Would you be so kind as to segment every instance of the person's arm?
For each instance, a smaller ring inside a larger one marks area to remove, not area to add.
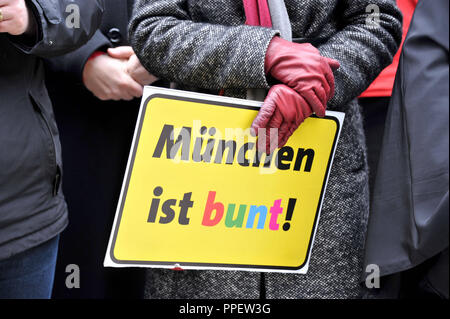
[[[38,28],[35,17],[26,0],[0,0],[0,33],[7,33],[12,39],[32,45],[38,41]]]
[[[30,40],[30,35],[25,35],[24,32],[19,34],[6,31],[2,31],[9,33],[10,41],[25,53],[45,57],[50,57],[60,55],[72,51],[87,42],[92,36],[100,24],[103,11],[103,0],[92,0],[88,1],[80,0],[62,0],[58,1],[52,0],[0,0],[3,2],[22,2],[26,3],[27,12],[31,17],[30,21],[35,22],[34,30],[30,33],[33,40]],[[70,13],[76,14],[80,21],[79,26],[68,25],[66,20]],[[69,5],[78,9],[72,12],[69,10],[66,12]]]
[[[134,98],[141,97],[143,92],[143,85],[139,83],[132,77],[128,71],[128,63],[130,58],[134,53],[129,46],[115,48],[119,51],[123,48],[123,53],[117,57],[113,57],[108,53],[101,53],[90,58],[86,63],[83,69],[83,83],[88,90],[92,92],[95,96],[101,100],[131,100]]]
[[[104,34],[98,29],[93,37],[84,45],[78,49],[65,55],[49,59],[46,59],[46,66],[51,72],[62,73],[69,77],[75,82],[81,83],[94,95],[101,100],[130,100],[142,96],[143,86],[152,84],[158,79],[147,72],[147,70],[140,64],[131,47],[127,46],[112,48],[112,44]]]
[[[334,109],[344,106],[350,101],[361,94],[384,68],[392,62],[393,57],[397,51],[402,38],[402,15],[394,0],[342,0],[343,11],[339,14],[343,28],[318,48],[322,55],[337,60],[340,64],[339,69],[334,72],[335,78],[335,96],[328,102],[329,107]],[[375,14],[379,9],[379,15]]]
[[[264,61],[267,48],[272,38],[279,33],[271,29],[244,25],[230,26],[193,22],[185,10],[187,0],[175,0],[171,1],[159,0],[152,1],[144,0],[137,0],[134,9],[134,14],[130,23],[129,33],[132,46],[142,64],[149,72],[162,79],[186,85],[208,89],[247,88],[269,88],[264,68]]]
[[[51,58],[46,60],[47,67],[53,72],[60,72],[70,76],[74,80],[80,83],[82,82],[84,68],[88,60],[95,52],[102,51],[106,53],[106,49],[112,47],[110,40],[99,30],[97,30],[89,41],[79,48],[67,54],[60,56]]]

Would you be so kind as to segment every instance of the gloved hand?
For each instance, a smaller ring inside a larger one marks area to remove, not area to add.
[[[320,117],[324,116],[328,100],[332,98],[334,94],[334,78],[333,71],[339,68],[339,62],[335,60],[322,56],[315,47],[308,43],[299,44],[290,42],[278,37],[274,37],[270,43],[266,53],[265,62],[265,72],[302,95],[310,105],[313,111]]]
[[[269,155],[275,148],[284,146],[288,139],[303,121],[313,113],[311,106],[303,97],[294,90],[283,84],[279,84],[273,86],[269,91],[267,96],[258,114],[252,124],[253,135],[258,136],[259,141],[256,147],[260,150],[261,139],[263,139],[262,143],[265,147],[264,151]],[[278,134],[271,134],[271,128],[278,128]],[[277,141],[278,145],[274,143]]]

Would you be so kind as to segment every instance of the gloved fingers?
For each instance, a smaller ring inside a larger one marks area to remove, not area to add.
[[[321,86],[314,86],[312,89],[316,95],[319,99],[322,104],[323,105],[327,105],[328,98],[324,88]]]
[[[254,132],[252,133],[256,133],[253,135],[256,136],[258,135],[258,130],[262,128],[266,128],[267,124],[271,119],[273,115],[273,112],[272,114],[269,112],[265,112],[262,108],[255,118],[252,124],[251,128]]]
[[[304,99],[297,91],[286,85],[280,85],[279,94],[279,98],[276,103],[276,110],[283,120],[280,124],[286,122],[294,122],[298,121],[298,118],[304,116],[304,112],[305,105],[309,110],[309,105]]]
[[[277,84],[270,89],[265,101],[260,111],[261,115],[261,120],[255,120],[255,125],[251,126],[255,128],[278,128],[285,121],[294,121],[297,117],[297,112],[298,104],[296,100],[299,96],[298,93],[289,87],[283,84]],[[263,110],[265,109],[270,110],[271,114],[268,117],[269,112]]]
[[[251,126],[255,129],[259,128],[258,136],[257,149],[261,150],[264,146],[267,154],[279,147],[281,142],[285,144],[288,139],[295,131],[305,118],[309,117],[314,111],[311,106],[312,103],[320,105],[316,109],[320,116],[321,112],[320,106],[323,108],[321,100],[317,97],[316,92],[312,89],[306,90],[304,95],[285,85],[280,84],[271,88],[265,102],[268,106],[271,102],[275,106],[273,112],[270,117],[266,116],[263,121],[258,122]],[[326,94],[321,86],[322,90],[318,90],[321,99],[326,101]]]
[[[264,151],[268,155],[278,148],[278,144],[280,137],[288,133],[288,123],[284,120],[283,116],[278,108],[276,108],[273,116],[265,128],[261,128],[259,132],[256,147],[257,151]]]
[[[278,142],[278,147],[280,148],[284,146],[285,146],[289,139],[291,137],[298,127],[298,125],[294,124],[296,125],[291,125],[284,134],[280,134]]]
[[[294,115],[296,110],[290,110],[294,105],[285,105],[287,100],[288,102],[290,95],[289,93],[291,89],[284,85],[280,84],[274,86],[270,89],[260,112],[264,115],[259,119],[254,121],[252,128],[254,130],[259,130],[254,135],[258,136],[257,145],[257,149],[261,149],[264,145],[267,154],[277,147],[272,147],[278,139],[276,135],[278,134],[278,130],[283,122],[284,120],[284,116],[287,116],[294,111]],[[283,114],[280,110],[281,108],[285,109],[287,114]],[[264,136],[260,136],[260,132],[262,132]],[[265,107],[267,111],[262,112]],[[270,116],[267,115],[271,112]]]
[[[278,148],[279,148],[279,144],[278,142],[280,134],[280,130],[278,129],[273,129],[273,128],[269,131],[271,131],[270,137],[269,141],[270,140],[269,144],[267,145],[266,152],[267,155],[271,154],[274,151]]]
[[[265,128],[259,128],[256,143],[256,150],[259,152],[268,152],[269,145],[274,142],[270,141],[273,139],[274,132],[276,132],[279,130],[275,128],[263,127]]]
[[[335,60],[328,58],[324,57],[328,64],[328,71],[324,72],[324,75],[330,87],[329,96],[328,100],[329,100],[334,97],[335,89],[335,80],[333,72],[337,70],[340,66],[339,62]]]
[[[291,108],[295,110],[295,117],[292,116],[288,118],[284,117],[284,124],[285,122],[289,131],[289,135],[292,135],[293,133],[298,127],[307,117],[311,116],[313,112],[309,104],[302,95],[291,89],[292,94],[290,95],[291,101],[290,103],[295,107]],[[280,125],[280,130],[282,130],[281,127]]]
[[[278,128],[266,128],[264,129],[260,129],[260,133],[258,136],[256,143],[256,150],[259,152],[264,152],[268,155],[279,146],[278,145],[279,132]]]
[[[337,60],[336,60],[326,57],[324,57],[324,58],[332,70],[333,72],[337,70],[338,68],[339,70],[340,64]]]
[[[268,123],[271,119],[273,115],[274,111],[276,107],[276,96],[272,94],[270,90],[269,93],[259,111],[252,124],[251,128],[251,132],[254,136],[258,136],[258,130],[261,128],[266,128]]]
[[[324,75],[326,77],[327,81],[328,84],[330,89],[329,90],[329,95],[328,99],[329,101],[332,97],[333,98],[335,91],[335,81],[334,76],[332,72],[325,72]]]
[[[269,122],[266,128],[266,153],[269,154],[275,150],[278,146],[279,136],[285,133],[286,129],[286,125],[287,123],[283,117],[279,108],[277,107],[274,112],[274,116],[272,118]]]
[[[295,123],[287,123],[286,122],[285,127],[280,128],[280,133],[278,137],[278,148],[284,147],[288,139],[292,134],[291,132],[295,131],[295,127],[294,129],[292,128],[296,126],[295,125]]]
[[[283,122],[280,126],[278,137],[278,143],[277,147],[280,148],[284,146],[287,142],[290,136],[296,131],[300,124],[304,121],[305,117],[302,112],[299,112],[299,116],[294,120],[296,121],[283,121]],[[300,95],[296,94],[300,97],[299,98],[303,103],[307,104]],[[300,106],[297,107],[301,110]],[[310,111],[308,116],[311,114]],[[309,105],[307,108],[309,109]]]
[[[323,105],[315,93],[312,89],[302,92],[301,94],[305,99],[308,102],[309,106],[316,115],[320,117],[324,117],[325,113],[326,105]]]
[[[276,148],[278,144],[279,136],[285,132],[286,130],[286,123],[287,123],[280,109],[278,107],[275,111],[274,117],[272,119],[268,124],[268,125],[267,129],[271,129],[270,141],[271,149],[272,150]]]
[[[285,122],[285,119],[279,107],[277,107],[274,112],[273,116],[266,126],[266,130],[267,129],[275,128],[279,130],[284,122]]]
[[[286,145],[286,144],[288,140],[291,136],[293,134],[285,134],[282,138],[278,143],[279,143],[278,147],[280,148]]]
[[[323,63],[322,66],[323,76],[324,82],[325,80],[330,88],[330,90],[328,91],[328,95],[330,96],[331,99],[331,94],[334,87],[334,76],[331,68],[327,63]]]
[[[282,119],[282,115],[274,115],[269,122],[266,127],[262,127],[258,129],[258,135],[256,143],[256,151],[263,151],[267,153],[265,154],[269,154],[272,150],[276,149],[276,143],[278,140],[279,128],[281,124]]]
[[[255,136],[259,136],[261,133],[261,131],[264,135],[264,129],[265,131],[267,126],[267,122],[268,122],[271,120],[272,116],[261,116],[258,114],[256,118],[254,120],[251,126],[250,131],[251,135],[257,137]]]
[[[297,104],[297,109],[298,111],[297,116],[295,121],[297,128],[300,123],[304,121],[304,119],[312,115],[313,112],[309,104],[305,98],[300,94],[296,93],[296,98],[295,100]]]
[[[286,144],[288,140],[294,133],[304,121],[308,116],[303,117],[302,115],[302,117],[298,119],[295,123],[286,123],[287,129],[285,130],[282,125],[280,129],[281,132],[278,143],[278,147],[282,147]]]
[[[325,92],[326,96],[326,98],[325,105],[332,96],[331,94],[332,92],[332,87],[331,89],[329,82],[329,80],[324,74],[323,79],[321,82],[322,86],[322,90]]]

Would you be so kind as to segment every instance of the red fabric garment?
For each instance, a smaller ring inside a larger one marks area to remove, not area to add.
[[[362,93],[360,97],[389,97],[392,95],[392,91],[396,73],[398,67],[400,55],[403,43],[409,27],[415,8],[417,4],[418,0],[397,0],[397,4],[402,12],[403,14],[403,36],[401,45],[396,55],[394,56],[392,64],[385,68],[368,88],[367,90]]]
[[[243,3],[246,16],[246,24],[249,25],[255,26],[272,27],[272,23],[271,19],[270,12],[267,0],[243,0]]]

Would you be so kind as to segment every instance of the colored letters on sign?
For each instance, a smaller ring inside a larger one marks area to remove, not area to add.
[[[249,128],[259,109],[259,102],[174,90],[146,87],[115,219],[105,260],[105,266],[122,267],[130,266],[193,269],[213,269],[292,272],[305,273],[307,269],[327,182],[344,117],[342,113],[328,111],[325,118],[309,117],[291,137],[286,145],[269,155],[257,152],[258,139],[251,134]]]

